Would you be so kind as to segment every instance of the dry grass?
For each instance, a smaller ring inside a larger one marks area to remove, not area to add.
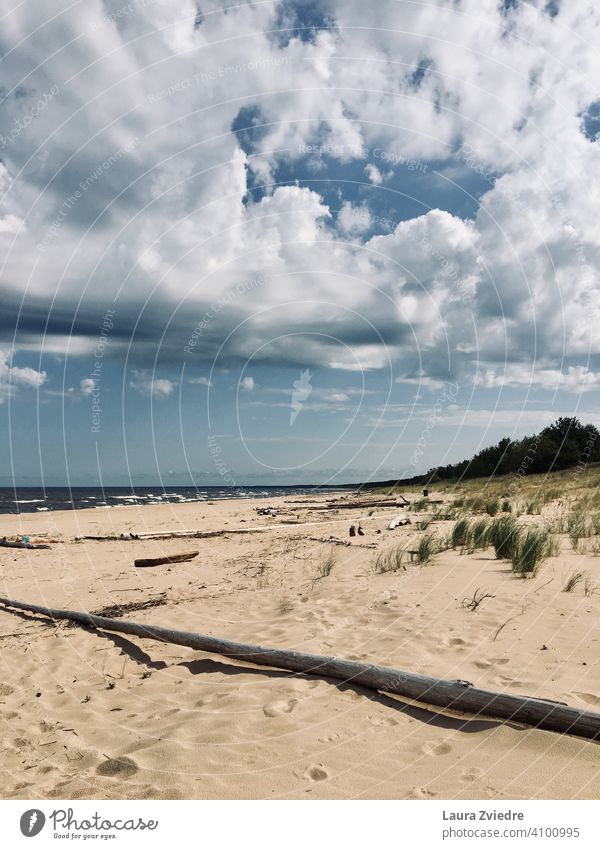
[[[374,565],[374,569],[375,573],[380,574],[397,571],[402,568],[407,569],[403,562],[403,557],[406,550],[400,545],[396,545],[389,549],[378,553]]]
[[[315,580],[320,580],[329,577],[337,561],[336,553],[332,546],[329,552],[321,562],[317,566],[317,574]]]
[[[574,570],[565,579],[563,584],[562,591],[568,593],[572,592],[586,577],[586,573],[584,572]]]

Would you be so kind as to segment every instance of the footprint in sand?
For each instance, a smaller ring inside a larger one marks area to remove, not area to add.
[[[450,753],[452,749],[451,745],[445,742],[440,742],[438,743],[430,741],[424,744],[421,749],[422,752],[430,756],[438,756]]]
[[[98,775],[118,778],[127,778],[139,771],[136,762],[125,756],[120,757],[110,758],[97,766],[96,771]]]
[[[498,658],[486,660],[488,659],[475,660],[474,663],[475,666],[481,669],[488,669],[497,666],[503,665],[509,662],[509,658]]]
[[[398,721],[393,717],[382,717],[373,715],[369,715],[368,719],[371,725],[378,727],[387,726],[394,726],[398,724]]]
[[[268,717],[274,717],[289,713],[293,711],[298,701],[297,699],[291,699],[287,701],[279,701],[263,706],[263,712]]]
[[[304,775],[308,779],[313,782],[317,782],[325,780],[329,778],[330,776],[327,770],[320,764],[314,764],[309,766]]]
[[[464,770],[461,776],[461,781],[466,782],[471,782],[475,781],[483,775],[483,769],[475,767]]]
[[[598,706],[596,705],[600,705],[600,697],[596,695],[588,693],[582,692],[578,692],[574,691],[574,695],[588,704]]]
[[[0,683],[0,697],[5,697],[10,695],[14,692],[14,688],[4,683]]]
[[[435,797],[436,793],[432,791],[425,787],[413,787],[407,795],[407,799],[425,799]]]

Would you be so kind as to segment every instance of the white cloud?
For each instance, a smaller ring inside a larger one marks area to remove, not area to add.
[[[91,378],[85,378],[80,381],[80,389],[81,393],[85,396],[91,396],[95,388],[95,380]]]
[[[144,370],[134,370],[134,379],[130,381],[130,387],[140,394],[154,398],[158,400],[163,400],[169,397],[177,386],[177,382],[164,378],[154,378],[151,373]]]
[[[47,382],[47,373],[44,371],[38,371],[29,367],[20,367],[12,365],[12,354],[10,350],[6,348],[0,348],[0,403],[2,403],[12,394],[16,392],[21,388],[37,389]]]
[[[598,96],[600,16],[592,0],[562,5],[555,21],[543,13],[545,2],[534,0],[502,15],[497,0],[402,6],[402,28],[397,3],[331,2],[330,15],[339,24],[309,40],[275,38],[278,4],[202,3],[202,20],[195,30],[196,3],[182,0],[175,12],[159,2],[140,4],[132,14],[110,17],[113,5],[91,0],[84,8],[56,0],[56,15],[44,25],[44,39],[29,37],[40,23],[33,6],[23,3],[12,12],[0,39],[3,56],[17,41],[21,46],[3,61],[5,94],[0,129],[4,139],[0,177],[0,244],[7,270],[1,284],[15,324],[20,314],[20,347],[81,354],[92,349],[104,305],[118,294],[118,316],[109,347],[114,353],[128,347],[139,318],[131,353],[143,362],[172,318],[162,351],[181,358],[182,338],[227,294],[235,296],[211,314],[196,353],[209,362],[228,337],[223,356],[243,358],[258,350],[272,362],[354,369],[383,368],[411,357],[421,362],[425,377],[438,384],[448,365],[455,372],[486,362],[482,385],[525,385],[519,377],[503,378],[507,351],[524,374],[535,356],[546,364],[537,385],[580,391],[595,386],[597,363],[584,370],[588,355],[600,359],[600,233],[596,225],[600,193],[598,147],[581,133],[581,116]],[[365,146],[378,158],[363,169],[372,185],[390,187],[384,168],[401,174],[417,167],[409,159],[443,158],[463,140],[462,160],[454,169],[490,172],[489,188],[473,221],[434,209],[356,247],[373,222],[369,206],[342,200],[337,232],[330,225],[332,214],[319,189],[271,185],[280,160],[291,174],[305,144],[323,144],[340,164],[365,160]],[[249,155],[230,129],[242,106],[255,109],[254,124],[264,124]],[[59,90],[13,142],[9,138],[17,123],[55,83]],[[172,380],[136,377],[135,390],[167,398],[176,385]],[[247,194],[249,179],[267,182],[267,194],[256,202]],[[33,387],[45,374],[26,371],[12,379]],[[235,288],[262,272],[267,282],[256,288]],[[80,182],[93,179],[80,199],[68,200]],[[84,330],[70,335],[75,303]],[[86,50],[66,49],[85,33]],[[14,328],[6,318],[4,338],[10,339]]]
[[[193,385],[200,385],[205,386],[209,388],[213,385],[211,381],[205,377],[201,376],[199,377],[190,379],[188,382]]]
[[[372,215],[368,208],[364,205],[356,206],[349,202],[344,202],[338,214],[338,225],[343,233],[352,236],[361,234],[369,230],[372,226]]]
[[[383,177],[380,170],[376,166],[370,163],[365,167],[364,172],[370,182],[375,185],[380,185],[383,181]]]
[[[255,382],[252,376],[245,376],[240,382],[240,387],[243,391],[250,392],[254,390],[255,386]]]
[[[343,392],[336,392],[325,396],[323,400],[335,403],[341,403],[349,401],[350,399],[349,395]]]
[[[488,388],[511,386],[518,386],[539,387],[551,390],[559,390],[576,393],[581,393],[600,388],[600,372],[594,372],[583,366],[570,367],[564,372],[556,369],[538,368],[533,365],[508,365],[501,372],[490,368],[476,375],[475,384]]]

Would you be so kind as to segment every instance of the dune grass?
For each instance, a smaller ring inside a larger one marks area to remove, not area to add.
[[[450,544],[452,548],[460,548],[465,547],[470,531],[470,522],[466,517],[456,522],[450,534]]]
[[[317,574],[315,580],[320,580],[329,576],[337,562],[336,554],[333,548],[332,548],[322,561],[317,566]]]
[[[440,540],[435,533],[425,533],[420,539],[416,551],[415,559],[418,564],[425,564],[431,561],[432,557],[441,550]]]
[[[469,554],[479,550],[484,549],[489,545],[488,540],[488,522],[484,519],[480,519],[472,524],[470,527],[466,542],[466,548]]]
[[[378,552],[374,566],[375,573],[382,574],[398,571],[400,569],[407,569],[403,562],[404,549],[400,544],[383,551]]]
[[[511,516],[502,516],[495,519],[490,525],[488,529],[488,540],[490,545],[494,547],[495,553],[497,559],[511,559],[519,536],[519,528],[515,519]]]
[[[543,561],[556,553],[556,545],[547,529],[529,528],[519,530],[516,542],[510,559],[513,572],[521,577],[536,577]]]
[[[570,514],[567,519],[567,531],[574,551],[579,551],[581,540],[592,535],[592,529],[585,516],[582,512],[577,511]]]
[[[562,591],[568,593],[572,592],[586,577],[586,573],[584,572],[574,570],[567,576],[562,587]]]

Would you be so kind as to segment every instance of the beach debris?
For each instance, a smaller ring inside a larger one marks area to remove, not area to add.
[[[29,537],[25,537],[17,539],[8,539],[4,536],[0,541],[0,546],[5,547],[14,548],[37,549],[51,549],[50,545],[46,543],[34,543],[29,541]]]
[[[349,536],[352,537],[356,536],[356,527],[355,525],[351,525],[349,529]]]
[[[478,608],[483,601],[488,598],[492,599],[496,597],[494,594],[488,593],[478,587],[471,598],[465,597],[461,603],[463,608],[477,612]]]
[[[134,562],[134,566],[139,567],[152,567],[167,564],[171,564],[190,561],[196,557],[200,552],[196,550],[191,552],[160,557],[158,558],[150,558],[136,559]]]
[[[258,515],[276,516],[278,512],[276,508],[272,507],[258,507],[254,509]]]
[[[310,541],[340,545],[347,547],[351,546],[351,543],[349,541],[333,536],[327,537],[309,537]]]
[[[220,655],[240,662],[286,670],[295,673],[345,681],[346,686],[365,687],[375,691],[392,694],[455,711],[462,711],[479,716],[490,716],[562,733],[593,739],[600,739],[600,713],[574,708],[557,701],[535,697],[484,690],[476,687],[466,681],[445,679],[351,660],[231,641],[216,637],[119,619],[95,616],[89,613],[51,608],[0,597],[0,603],[9,611],[22,610],[60,620],[70,620],[83,626],[132,635],[142,638],[183,646],[199,651]]]
[[[323,505],[317,505],[306,508],[312,511],[317,511],[321,510],[330,511],[334,509],[366,509],[384,507],[404,508],[410,504],[403,496],[396,496],[396,497],[384,499],[371,499],[359,501],[343,500],[330,501]]]
[[[398,515],[390,521],[387,527],[388,530],[392,530],[399,526],[403,526],[411,524],[411,520],[408,516]]]
[[[114,617],[120,617],[127,613],[135,611],[144,610],[163,605],[168,602],[167,594],[163,592],[160,595],[144,601],[134,601],[111,605],[92,611],[92,615]]]

